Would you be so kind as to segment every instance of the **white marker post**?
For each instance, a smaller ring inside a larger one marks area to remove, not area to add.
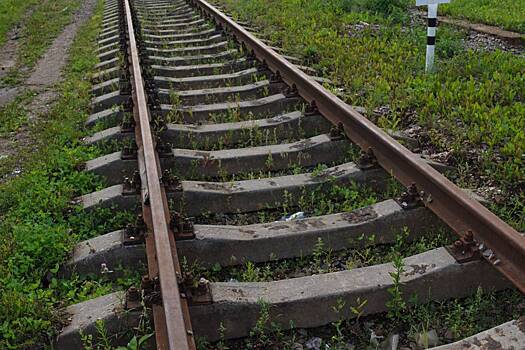
[[[434,60],[435,50],[436,34],[437,30],[437,21],[438,5],[444,3],[450,3],[450,0],[416,0],[416,6],[428,6],[428,18],[427,39],[426,62],[425,69],[427,73],[433,71]]]

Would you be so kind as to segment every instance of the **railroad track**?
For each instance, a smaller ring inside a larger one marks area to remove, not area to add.
[[[141,288],[112,294],[70,307],[71,321],[58,338],[59,349],[80,348],[81,334],[96,333],[95,320],[102,319],[116,339],[139,322],[144,306],[152,308],[157,349],[195,349],[195,335],[214,341],[248,336],[259,316],[261,300],[269,306],[270,318],[284,327],[311,328],[326,325],[342,317],[332,309],[340,299],[353,306],[358,300],[367,300],[361,314],[370,315],[387,311],[388,289],[394,286],[392,263],[348,269],[340,266],[335,271],[292,278],[285,273],[272,282],[211,282],[188,267],[197,263],[204,269],[296,259],[315,254],[320,244],[330,252],[363,247],[365,241],[374,245],[395,244],[400,232],[408,231],[407,240],[418,240],[423,234],[448,227],[460,236],[454,245],[431,250],[403,259],[402,295],[417,294],[420,302],[468,296],[481,286],[486,290],[499,290],[512,285],[525,292],[525,238],[440,174],[445,167],[431,162],[408,150],[391,136],[321,86],[315,72],[255,35],[203,0],[107,0],[99,43],[99,71],[94,78],[93,114],[86,123],[100,130],[84,141],[106,151],[106,155],[87,162],[85,170],[106,178],[107,188],[78,198],[77,203],[87,211],[99,208],[136,212],[137,221],[120,230],[79,244],[63,273],[106,273],[119,264],[134,270],[146,263],[147,269]],[[292,213],[326,198],[338,197],[343,189],[351,189],[354,197],[374,195],[374,203],[361,208],[356,198],[346,210],[338,212],[327,205],[323,212]],[[522,324],[516,321],[506,324],[496,336],[500,343],[525,346],[525,334],[518,329]],[[395,193],[400,184],[407,189],[401,193]],[[343,311],[343,317],[352,317],[351,311]]]

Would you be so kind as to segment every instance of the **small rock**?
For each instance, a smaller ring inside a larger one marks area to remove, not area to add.
[[[368,331],[369,330],[374,326],[374,323],[372,322],[364,322],[364,329]]]
[[[298,278],[307,276],[307,274],[303,271],[298,271],[290,273],[290,277],[293,278]]]
[[[298,329],[297,328],[297,333],[302,336],[306,336],[305,337],[308,335],[308,331],[306,329],[302,328]]]
[[[448,329],[447,330],[444,335],[444,337],[448,340],[454,340],[455,336],[454,338],[454,332],[452,330]]]
[[[391,112],[391,108],[390,105],[386,105],[376,108],[373,112],[378,116],[383,116],[387,115]]]
[[[302,344],[298,343],[294,343],[292,346],[292,350],[304,350],[304,348]]]
[[[424,348],[433,347],[439,345],[439,338],[437,333],[436,330],[430,330],[429,332],[423,333],[419,333],[416,335],[416,339],[417,345]]]
[[[316,337],[307,341],[305,345],[308,350],[321,350],[322,340],[321,338],[317,337]]]
[[[388,336],[386,340],[382,342],[381,347],[381,349],[386,350],[397,350],[399,345],[399,341],[400,337],[399,334],[392,334]]]
[[[370,339],[370,343],[371,345],[376,347],[379,346],[381,339],[385,338],[382,336],[377,335],[374,331],[373,329],[371,332]]]

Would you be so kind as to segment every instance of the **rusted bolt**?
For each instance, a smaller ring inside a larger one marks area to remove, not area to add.
[[[129,301],[133,301],[135,302],[140,300],[140,292],[136,287],[132,286],[128,289],[127,293],[128,299]]]
[[[108,268],[106,263],[101,263],[101,268],[100,273],[103,274],[110,274],[114,272],[115,271],[111,270]]]
[[[410,195],[415,197],[419,195],[416,183],[411,183],[411,184],[408,188],[407,193]]]
[[[200,288],[205,287],[207,287],[209,284],[210,283],[206,278],[202,277],[201,277],[199,281],[199,286]]]
[[[474,240],[474,236],[472,230],[468,230],[466,233],[464,238],[466,242],[472,242]]]
[[[315,100],[312,100],[310,104],[306,107],[306,109],[304,113],[305,116],[311,116],[316,114],[320,112],[319,111]]]

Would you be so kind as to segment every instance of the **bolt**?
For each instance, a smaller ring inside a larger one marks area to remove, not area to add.
[[[472,242],[474,240],[474,236],[472,230],[468,230],[465,235],[465,241],[468,242]]]
[[[418,196],[418,191],[416,183],[411,183],[411,184],[408,188],[407,193],[410,195],[415,197]]]
[[[111,270],[110,270],[105,263],[101,263],[101,269],[100,273],[103,274],[109,274],[115,272]]]
[[[127,297],[128,296],[128,301],[139,301],[140,299],[140,292],[136,287],[132,286],[128,289]]]
[[[199,286],[201,287],[206,286],[210,283],[209,282],[206,278],[202,277],[201,277],[199,281]]]

